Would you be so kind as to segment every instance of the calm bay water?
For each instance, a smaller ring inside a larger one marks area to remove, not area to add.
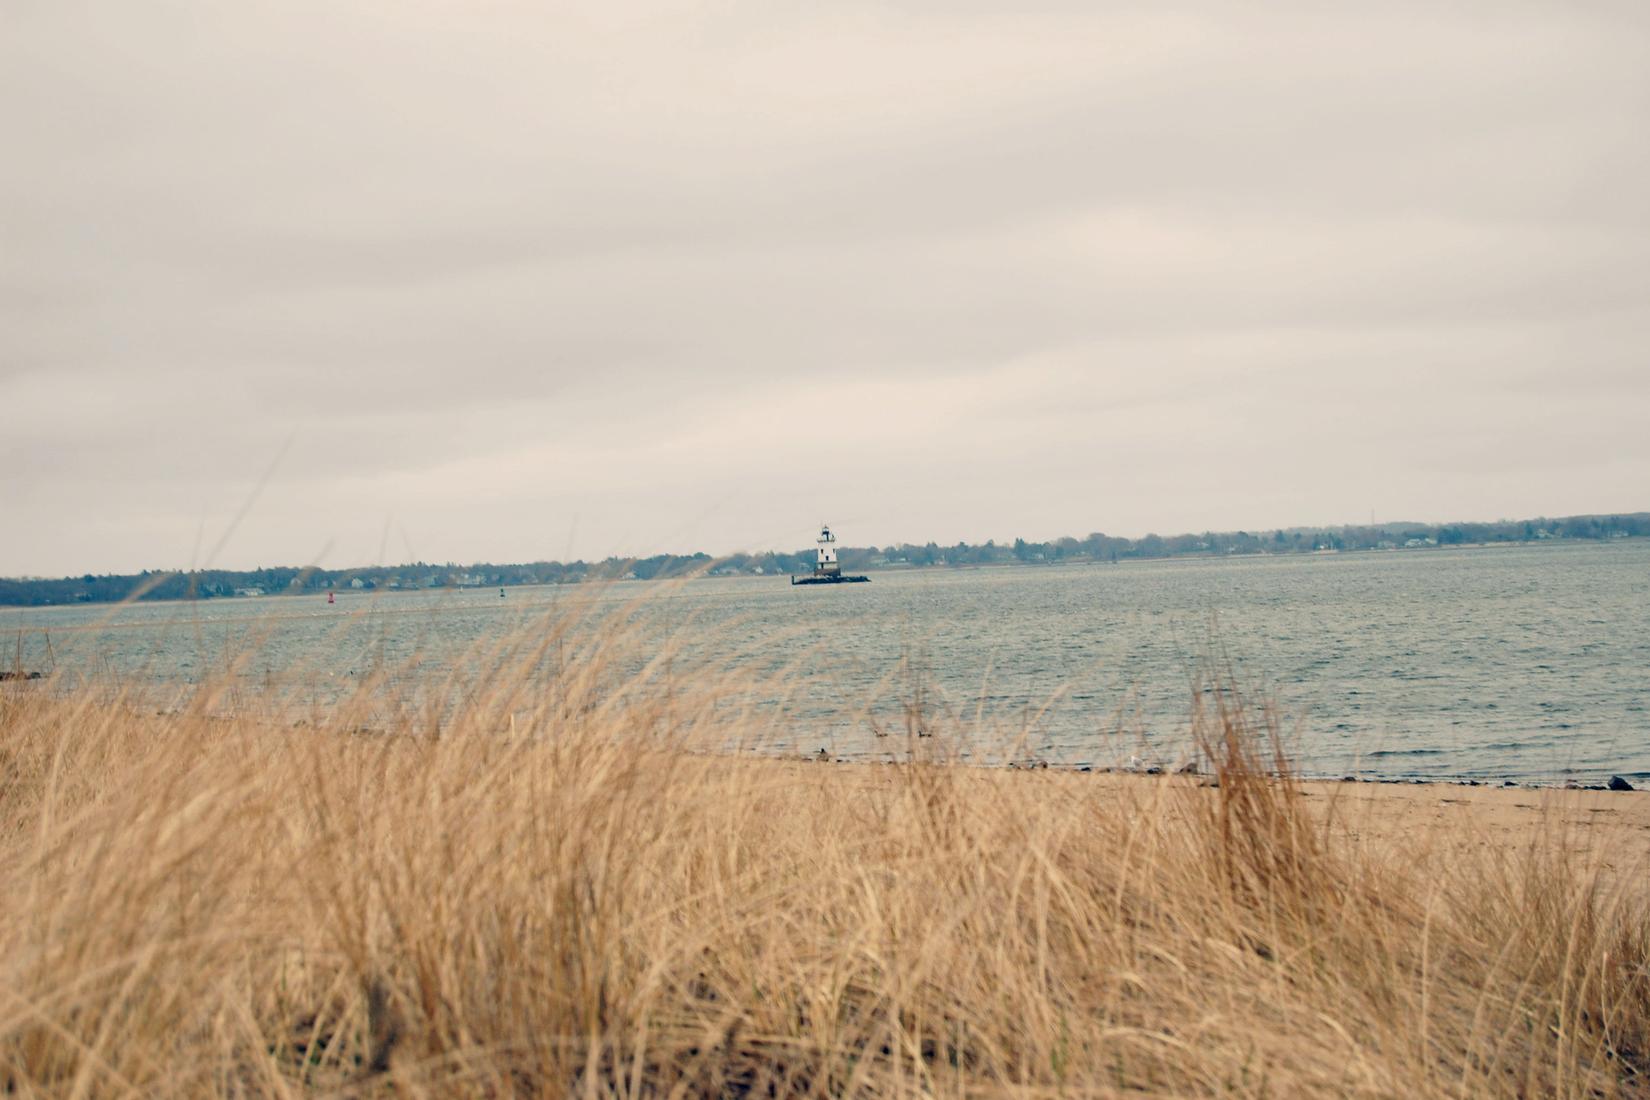
[[[649,590],[647,610],[663,627],[689,622],[704,647],[742,648],[750,661],[803,664],[786,707],[788,737],[776,749],[875,758],[884,752],[870,723],[904,730],[899,707],[921,681],[928,709],[972,724],[978,710],[988,716],[975,755],[992,760],[1003,737],[1024,736],[1019,755],[1065,764],[1111,764],[1128,755],[1171,763],[1183,750],[1195,679],[1215,657],[1228,662],[1247,695],[1275,702],[1307,771],[1322,774],[1595,782],[1614,774],[1650,780],[1650,540],[1617,543],[1092,565],[876,573],[870,585],[792,588],[781,578],[710,578],[674,585],[616,584],[578,597],[614,607]],[[396,665],[421,655],[424,675],[574,599],[565,588],[441,592],[345,594],[334,607],[317,596],[130,606],[3,610],[0,626],[23,649],[25,666],[114,673],[165,683],[196,683],[222,671],[231,652],[252,652],[240,675],[250,679],[302,676],[319,698],[344,690],[369,659]],[[856,706],[874,694],[879,699],[867,718]],[[897,675],[905,657],[915,676]]]

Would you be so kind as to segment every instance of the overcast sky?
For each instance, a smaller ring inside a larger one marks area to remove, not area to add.
[[[509,0],[0,0],[0,575],[183,567],[529,559],[801,547],[825,519],[850,543],[1160,533],[1406,518],[1440,520],[1650,509],[1650,11],[1647,3],[854,3],[560,4]]]

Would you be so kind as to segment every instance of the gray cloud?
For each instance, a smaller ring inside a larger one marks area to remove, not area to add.
[[[301,561],[328,545],[332,565],[404,552],[462,560],[794,545],[824,515],[855,541],[1249,527],[1393,514],[1434,519],[1640,508],[1650,476],[1650,149],[1650,18],[1641,4],[1135,5],[647,5],[210,3],[169,0],[150,4],[14,2],[0,55],[0,462],[20,475],[0,481],[0,573],[187,565],[204,529],[209,547],[288,439],[295,441],[222,563]]]

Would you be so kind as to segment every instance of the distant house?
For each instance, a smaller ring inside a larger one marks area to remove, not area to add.
[[[253,597],[260,597],[265,595],[264,588],[257,586],[247,586],[245,587],[239,587],[234,590],[236,596]]]
[[[353,589],[360,590],[365,588],[365,583],[362,578],[357,577],[350,580],[350,587]]]

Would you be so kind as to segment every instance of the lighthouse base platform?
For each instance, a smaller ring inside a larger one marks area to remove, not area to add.
[[[806,585],[825,585],[847,583],[869,583],[870,577],[861,575],[824,574],[817,574],[810,576],[800,577],[792,576],[789,581],[793,586]]]

